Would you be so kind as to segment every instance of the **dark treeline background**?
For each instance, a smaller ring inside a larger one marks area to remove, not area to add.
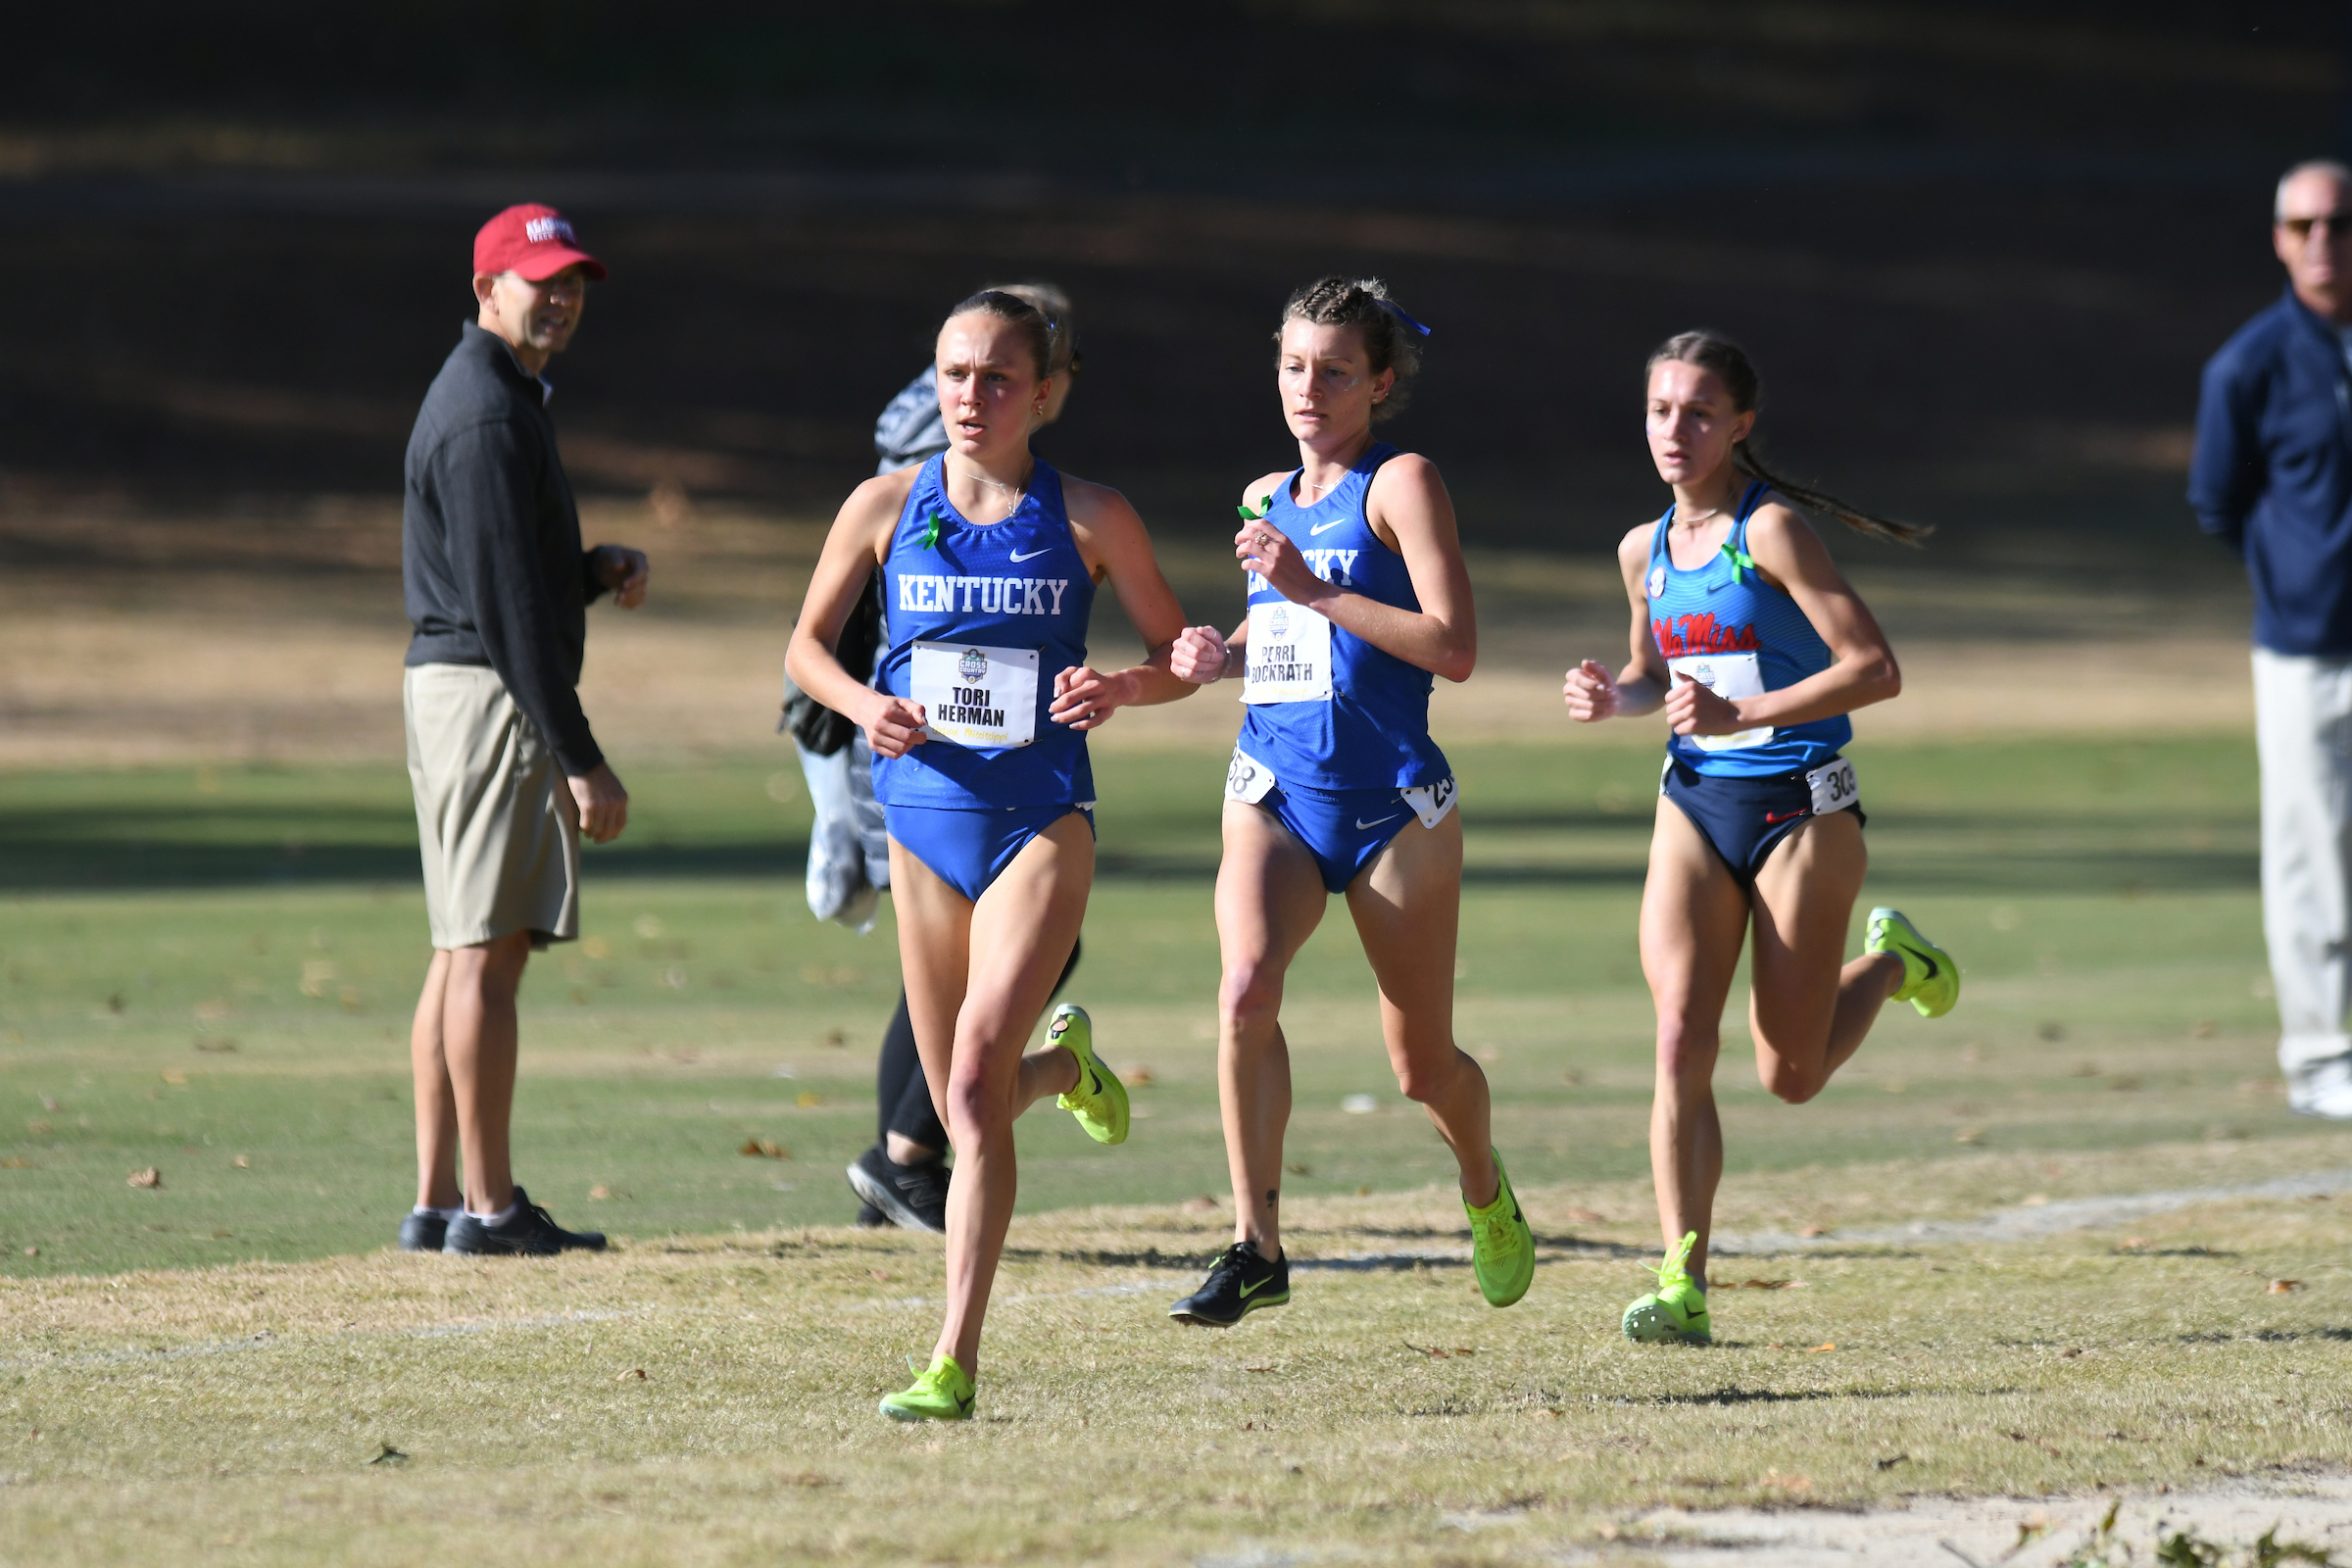
[[[1767,372],[1769,448],[1798,472],[1860,479],[1916,511],[1996,494],[2176,496],[2198,364],[2278,286],[2265,224],[2272,180],[2289,161],[2343,146],[2343,7],[2321,3],[2037,3],[1295,0],[1132,8],[1057,0],[867,0],[859,6],[728,3],[120,4],[102,13],[12,7],[0,85],[0,495],[104,491],[174,506],[394,489],[415,402],[468,313],[468,236],[507,201],[557,201],[614,270],[556,376],[568,456],[587,485],[640,490],[659,480],[798,507],[833,498],[863,469],[872,413],[922,363],[943,307],[982,280],[1050,275],[1077,296],[1087,357],[1078,399],[1049,447],[1058,462],[1162,501],[1161,526],[1212,526],[1238,480],[1286,460],[1268,373],[1268,335],[1287,288],[1324,270],[1379,270],[1435,329],[1425,384],[1396,436],[1438,456],[1493,536],[1592,544],[1649,494],[1635,399],[1643,352],[1668,332],[1703,322],[1742,337]]]

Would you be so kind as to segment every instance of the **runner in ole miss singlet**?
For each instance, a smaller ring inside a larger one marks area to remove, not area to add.
[[[1594,660],[1568,673],[1563,697],[1572,717],[1585,723],[1665,710],[1670,731],[1640,927],[1642,962],[1656,1007],[1659,1067],[1651,1129],[1653,1178],[1667,1251],[1655,1289],[1627,1307],[1620,1328],[1634,1341],[1707,1342],[1706,1243],[1724,1150],[1711,1083],[1732,978],[1752,924],[1750,1023],[1765,1087],[1791,1104],[1810,1099],[1860,1046],[1886,1000],[1910,1001],[1923,1016],[1939,1017],[1958,1001],[1957,966],[1894,908],[1872,910],[1863,956],[1843,963],[1848,922],[1867,865],[1855,767],[1839,754],[1852,735],[1850,710],[1896,695],[1901,676],[1882,631],[1805,521],[1777,496],[1831,514],[1863,532],[1913,543],[1926,531],[1861,513],[1834,497],[1774,478],[1744,445],[1757,417],[1759,379],[1739,347],[1710,333],[1684,333],[1659,348],[1647,366],[1647,431],[1654,465],[1675,495],[1664,516],[1626,535],[1618,554],[1632,607],[1631,661],[1615,675]]]

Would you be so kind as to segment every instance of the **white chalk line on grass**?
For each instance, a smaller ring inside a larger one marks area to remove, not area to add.
[[[1976,1220],[1921,1220],[1890,1226],[1832,1230],[1814,1238],[1775,1232],[1714,1235],[1709,1244],[1712,1252],[1763,1253],[1817,1250],[1856,1245],[1929,1245],[2031,1241],[2077,1230],[2102,1227],[2211,1202],[2249,1199],[2303,1199],[2352,1191],[2352,1170],[2339,1170],[2242,1184],[2067,1200],[2007,1207]]]

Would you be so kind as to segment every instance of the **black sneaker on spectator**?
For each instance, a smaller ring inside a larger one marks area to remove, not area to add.
[[[572,1250],[603,1250],[608,1243],[603,1233],[571,1233],[557,1226],[545,1209],[531,1202],[519,1183],[514,1189],[513,1211],[503,1223],[493,1225],[468,1212],[448,1224],[442,1250],[447,1253],[473,1255],[552,1255]]]
[[[893,1225],[890,1217],[874,1204],[862,1201],[854,1223],[859,1228],[885,1228]]]
[[[437,1212],[421,1213],[413,1211],[402,1220],[399,1232],[399,1245],[402,1250],[416,1252],[438,1252],[443,1250],[448,1221]]]
[[[899,1227],[938,1234],[944,1233],[949,1169],[941,1160],[904,1166],[890,1159],[880,1146],[871,1147],[847,1168],[848,1182],[860,1198]]]

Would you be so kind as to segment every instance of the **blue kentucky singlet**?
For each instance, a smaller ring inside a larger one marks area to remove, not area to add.
[[[1240,749],[1267,768],[1282,786],[1327,790],[1408,788],[1434,784],[1450,776],[1449,764],[1427,731],[1432,674],[1368,643],[1312,610],[1290,603],[1256,574],[1250,574],[1246,672]],[[1268,521],[1298,546],[1318,577],[1380,602],[1417,612],[1422,609],[1402,557],[1382,542],[1365,517],[1368,489],[1377,470],[1398,449],[1376,442],[1319,503],[1301,508],[1291,498],[1297,470],[1275,490],[1265,508]]]
[[[944,456],[934,456],[921,467],[897,524],[885,567],[885,648],[873,681],[878,690],[926,705],[927,739],[902,758],[873,760],[874,796],[888,806],[979,809],[1092,803],[1096,796],[1084,735],[1049,718],[1055,676],[1084,662],[1095,584],[1069,528],[1059,474],[1041,460],[1017,508],[1002,522],[978,526],[962,518],[945,494]]]
[[[1829,647],[1792,598],[1767,584],[1745,552],[1747,522],[1770,489],[1756,481],[1742,494],[1726,545],[1697,569],[1677,568],[1668,546],[1673,507],[1655,524],[1645,585],[1653,636],[1672,672],[1686,675],[1730,699],[1788,687],[1829,667],[1833,660]],[[1669,754],[1700,774],[1745,777],[1767,776],[1815,767],[1832,759],[1853,737],[1850,719],[1842,714],[1787,727],[1763,726],[1725,736],[1670,736]]]

